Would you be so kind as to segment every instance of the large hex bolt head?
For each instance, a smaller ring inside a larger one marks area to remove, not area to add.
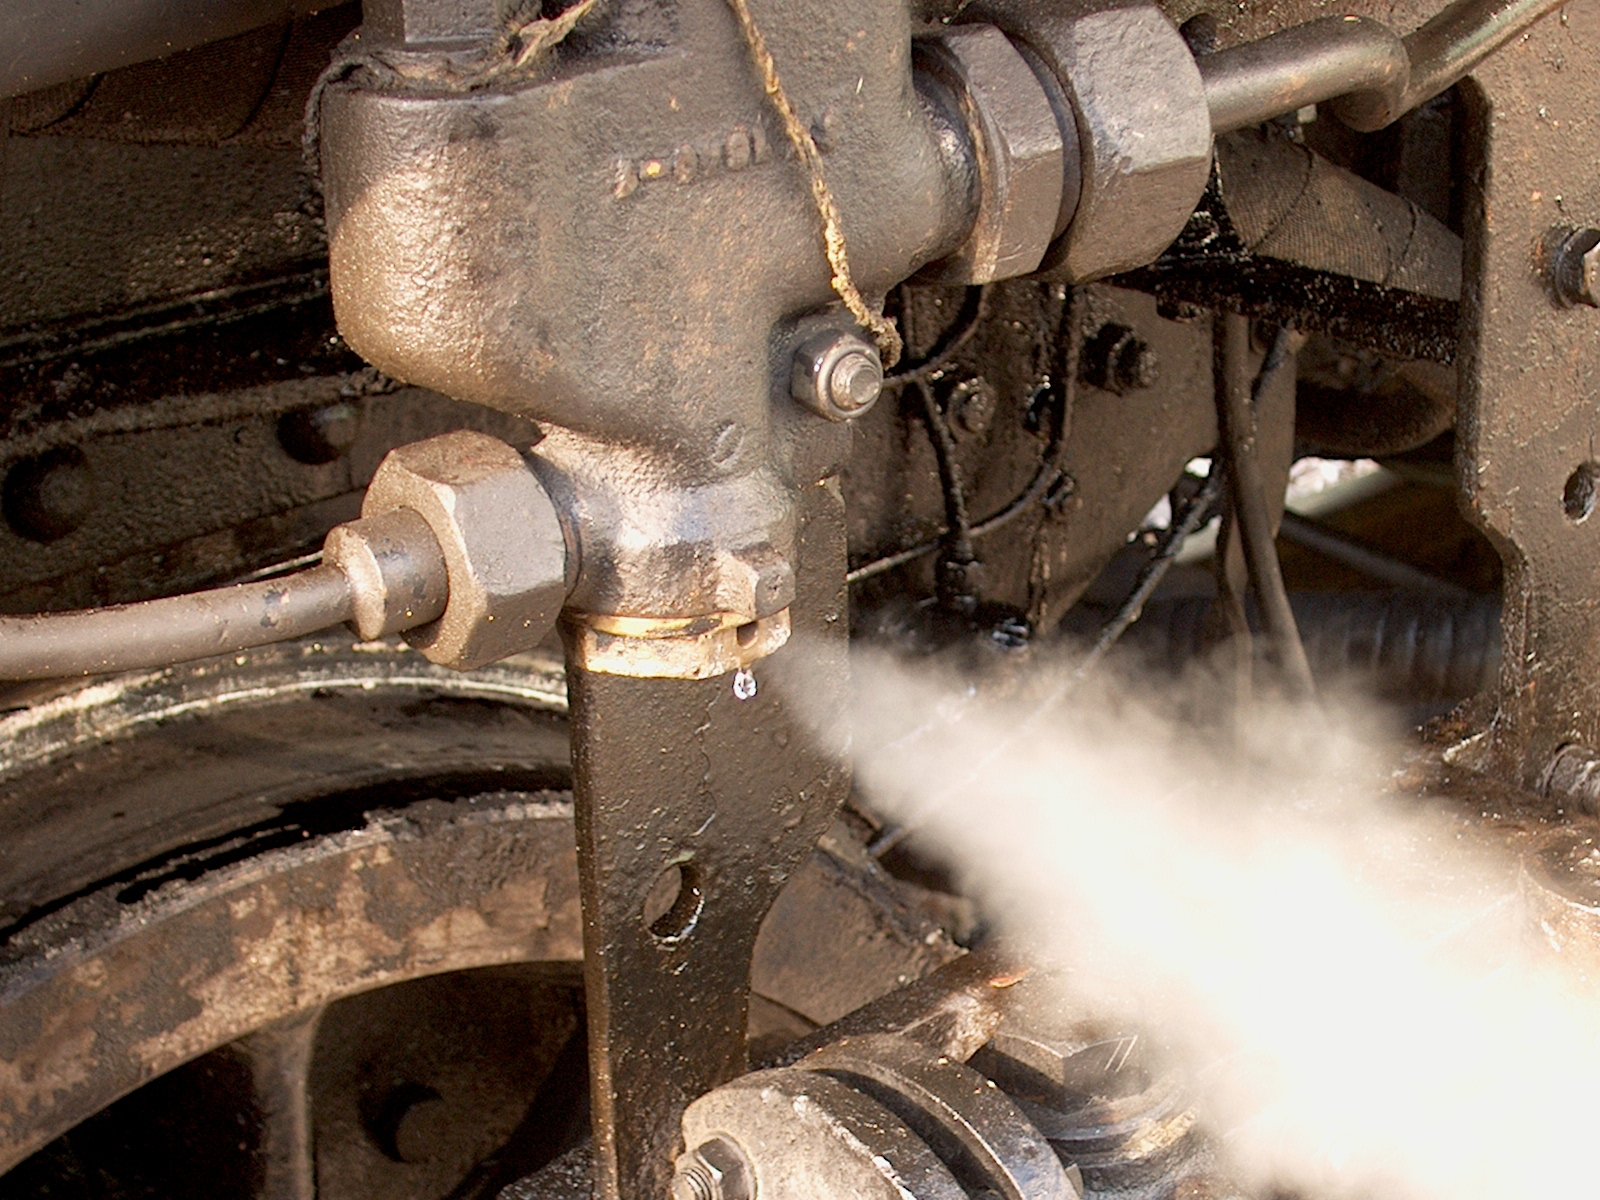
[[[1063,7],[1025,0],[979,0],[968,12],[994,22],[1024,46],[1058,80],[1076,114],[1082,181],[1078,204],[1068,228],[1047,253],[1042,268],[1050,277],[1081,283],[1149,264],[1177,239],[1203,195],[1211,171],[1212,129],[1203,81],[1193,55],[1178,30],[1160,9],[1146,4],[1076,16]]]
[[[553,501],[516,449],[485,434],[459,431],[395,449],[382,461],[365,495],[363,517],[374,517],[398,509],[411,509],[426,521],[444,554],[450,589],[444,612],[437,620],[404,634],[431,661],[459,669],[472,669],[534,647],[554,625],[569,589],[566,541]]]
[[[1554,262],[1554,281],[1557,293],[1566,304],[1600,307],[1600,229],[1585,228],[1574,231],[1565,237],[1557,251]]]
[[[975,145],[978,170],[978,211],[971,236],[953,256],[927,269],[923,276],[940,282],[974,284],[1019,276],[1037,269],[1058,230],[1066,187],[1068,150],[1074,175],[1077,167],[1076,133],[1069,124],[1065,131],[1040,78],[1008,37],[990,25],[953,26],[917,43],[917,69],[944,85],[953,96]]]
[[[882,391],[884,372],[878,350],[872,343],[855,333],[822,333],[805,340],[796,353],[791,376],[791,395],[807,408],[831,421],[846,421],[862,415],[875,404]]]

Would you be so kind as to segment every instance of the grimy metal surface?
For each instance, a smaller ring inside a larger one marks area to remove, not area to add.
[[[580,541],[573,611],[638,618],[700,617],[750,608],[750,577],[792,553],[795,495],[842,455],[841,437],[777,392],[805,330],[799,319],[835,301],[816,203],[726,0],[693,0],[673,8],[603,5],[558,48],[494,86],[438,85],[475,66],[395,49],[376,60],[362,44],[345,75],[322,94],[320,132],[334,304],[341,332],[362,355],[394,377],[549,424],[537,453]],[[848,5],[815,2],[755,7],[790,98],[820,146],[857,286],[874,296],[957,247],[971,226],[971,148],[923,106],[912,83],[910,17],[900,0]]]
[[[276,23],[286,23],[295,16],[333,5],[339,0],[185,0],[93,0],[64,9],[48,0],[20,0],[7,8],[4,25],[8,46],[0,70],[0,98],[31,92],[129,64],[160,57]]]
[[[755,668],[756,694],[742,696],[728,675],[703,681],[633,679],[589,672],[569,662],[579,860],[584,902],[585,989],[590,1035],[597,1196],[665,1196],[679,1144],[678,1120],[691,1100],[749,1069],[746,1041],[751,956],[757,932],[786,875],[803,860],[843,799],[849,778],[833,747],[818,742],[815,714],[837,712],[844,699],[844,545],[842,505],[835,482],[818,483],[803,496],[795,638]]]
[[[799,407],[783,392],[795,350],[833,317],[805,319],[835,299],[816,197],[768,100],[746,39],[725,0],[694,0],[671,9],[606,7],[545,58],[508,73],[482,13],[412,0],[388,0],[347,65],[335,68],[313,119],[320,139],[335,310],[343,335],[378,367],[405,380],[545,423],[538,468],[574,536],[578,578],[566,612],[598,1192],[605,1197],[659,1196],[667,1188],[684,1105],[745,1069],[749,970],[756,933],[785,876],[809,851],[844,796],[845,773],[792,706],[801,701],[835,712],[843,666],[845,539],[836,475],[849,432]],[[899,0],[757,6],[760,25],[802,123],[820,146],[857,286],[874,296],[957,247],[971,225],[971,147],[920,102],[912,83],[910,14]],[[774,617],[791,608],[795,641],[748,673],[694,680],[634,678],[591,669],[580,632],[605,617],[645,622]],[[423,55],[454,11],[464,50]],[[396,43],[414,25],[430,37]]]
[[[423,662],[398,645],[270,647],[242,664],[215,662],[76,688],[0,721],[0,829],[11,852],[0,863],[0,1077],[17,1083],[0,1090],[0,1170],[148,1079],[222,1043],[309,1012],[346,993],[422,974],[525,960],[576,964],[583,949],[571,803],[555,792],[567,775],[560,672],[548,659],[522,660],[465,676]],[[926,918],[899,905],[891,886],[848,836],[831,836],[791,877],[756,945],[753,986],[792,1019],[823,1024],[875,997],[886,979],[921,976],[952,952]],[[259,1059],[254,1106],[283,1114],[265,1141],[283,1147],[285,1188],[296,1178],[294,1036],[242,1048]]]
[[[571,857],[571,805],[555,796],[505,794],[489,805],[421,805],[337,837],[284,848],[193,882],[152,892],[131,921],[110,896],[86,897],[80,913],[65,909],[61,919],[83,919],[76,942],[42,962],[26,956],[30,938],[12,938],[0,982],[0,1076],[13,1082],[0,1091],[0,1164],[9,1167],[137,1086],[201,1054],[268,1024],[356,992],[416,976],[505,962],[575,960],[580,952],[579,901]]]
[[[1596,445],[1600,443],[1600,312],[1588,307],[1565,307],[1557,301],[1550,275],[1552,251],[1573,226],[1600,224],[1600,174],[1593,151],[1600,133],[1600,2],[1573,0],[1558,19],[1541,23],[1511,52],[1482,65],[1469,94],[1474,126],[1471,139],[1480,148],[1469,205],[1458,440],[1458,477],[1470,513],[1493,540],[1505,563],[1504,640],[1496,711],[1489,733],[1490,765],[1510,777],[1536,787],[1558,750],[1569,744],[1600,748],[1600,673],[1593,668],[1600,651],[1600,519],[1593,519]]]

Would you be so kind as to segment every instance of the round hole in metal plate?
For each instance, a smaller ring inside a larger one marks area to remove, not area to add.
[[[656,941],[670,943],[683,939],[693,931],[704,905],[704,894],[699,868],[690,860],[669,865],[657,877],[645,901],[642,914],[645,925]]]

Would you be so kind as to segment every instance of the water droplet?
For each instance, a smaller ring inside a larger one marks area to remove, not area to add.
[[[752,699],[756,696],[758,689],[757,681],[749,669],[741,668],[734,674],[733,685],[734,694],[740,701]]]

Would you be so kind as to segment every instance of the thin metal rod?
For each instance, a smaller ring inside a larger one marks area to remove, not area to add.
[[[1142,566],[1134,587],[1102,629],[1091,648],[1075,670],[1075,676],[1081,678],[1097,665],[1130,627],[1139,620],[1147,603],[1165,577],[1189,537],[1210,520],[1225,487],[1226,472],[1220,461],[1214,461],[1203,483],[1163,533],[1152,555]]]
[[[285,578],[241,584],[220,589],[100,609],[0,618],[0,680],[37,680],[159,667],[296,638],[343,624],[353,618],[352,592],[343,572],[324,564]]]
[[[1313,104],[1335,101],[1334,113],[1346,124],[1362,132],[1380,129],[1459,82],[1487,56],[1559,6],[1564,0],[1456,0],[1404,39],[1379,21],[1353,16],[1323,18],[1198,59],[1214,131],[1219,134],[1249,127]]]
[[[1250,322],[1243,315],[1227,313],[1220,317],[1216,348],[1218,412],[1226,454],[1233,511],[1249,571],[1251,588],[1278,662],[1290,683],[1303,695],[1314,695],[1314,682],[1283,581],[1275,544],[1275,527],[1267,503],[1266,482],[1258,452],[1255,414],[1257,398],[1277,372],[1292,359],[1293,334],[1286,328],[1278,332],[1252,387],[1246,364],[1249,356]]]

